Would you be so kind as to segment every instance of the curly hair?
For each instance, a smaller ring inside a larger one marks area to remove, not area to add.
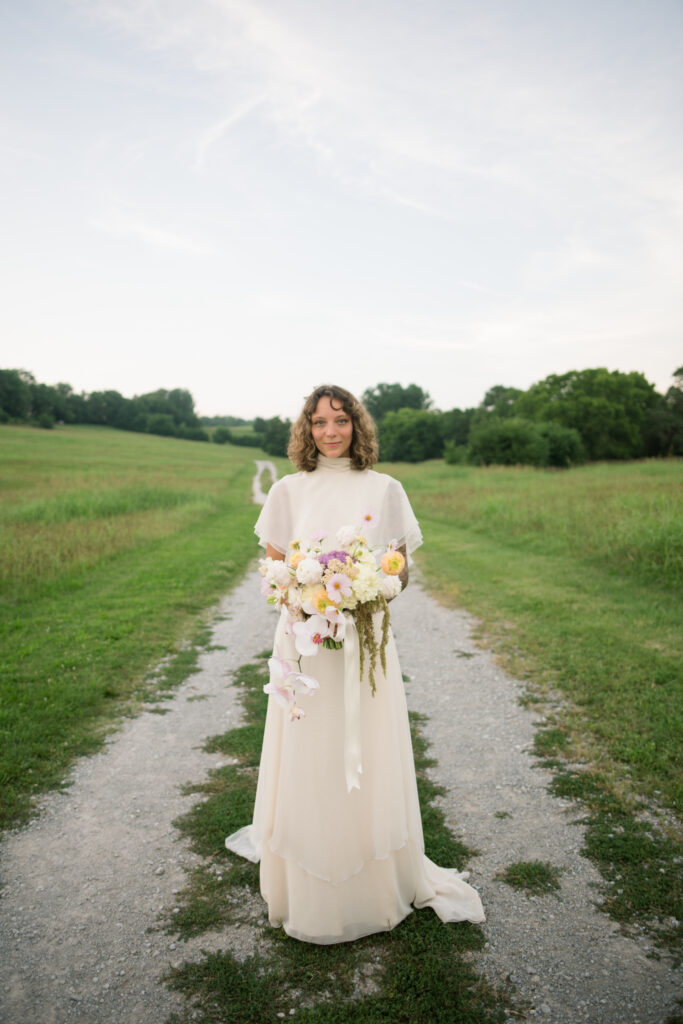
[[[292,424],[287,453],[290,459],[299,470],[310,472],[316,469],[318,452],[312,434],[312,419],[321,397],[328,397],[334,408],[341,407],[352,420],[353,432],[349,454],[352,468],[360,470],[372,467],[378,460],[378,446],[374,422],[362,403],[347,390],[335,385],[320,385],[306,399],[302,410],[296,421]]]

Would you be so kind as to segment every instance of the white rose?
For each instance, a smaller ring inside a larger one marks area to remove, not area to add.
[[[273,560],[269,576],[273,583],[279,587],[285,587],[289,585],[290,581],[290,573],[288,568],[284,561],[280,560]]]
[[[314,585],[320,582],[323,573],[323,569],[321,565],[316,559],[310,558],[305,558],[298,565],[296,571],[297,580],[304,585]]]
[[[352,545],[357,533],[357,527],[347,525],[340,528],[336,534],[336,542],[341,549],[346,549]]]
[[[402,589],[402,585],[399,576],[389,576],[382,574],[380,581],[380,585],[382,594],[386,600],[390,600],[398,595]]]

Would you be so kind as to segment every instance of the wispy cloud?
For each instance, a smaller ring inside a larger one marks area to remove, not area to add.
[[[203,132],[198,141],[196,151],[195,168],[201,170],[207,159],[210,150],[215,145],[234,127],[259,108],[264,101],[258,98],[244,103],[236,110],[226,117],[210,126]]]
[[[157,249],[178,252],[197,257],[210,256],[214,251],[211,247],[196,241],[174,231],[159,227],[144,220],[121,208],[112,207],[91,218],[90,225],[95,229],[116,238],[130,238]]]

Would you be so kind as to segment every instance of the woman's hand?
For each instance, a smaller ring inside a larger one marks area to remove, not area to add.
[[[268,543],[267,545],[266,552],[266,556],[275,560],[285,560],[285,554],[281,552]]]

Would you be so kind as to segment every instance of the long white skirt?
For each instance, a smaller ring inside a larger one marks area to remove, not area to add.
[[[302,659],[302,671],[319,679],[320,691],[298,700],[307,717],[291,723],[286,710],[269,697],[253,822],[226,839],[227,849],[260,864],[261,893],[268,905],[271,925],[282,925],[290,937],[321,944],[347,941],[395,927],[413,908],[432,907],[444,922],[485,920],[480,897],[456,870],[437,867],[425,855],[405,693],[392,635],[386,650],[387,672],[376,671],[377,693],[372,697],[366,673],[361,686],[362,773],[359,790],[347,791],[344,767],[344,652],[320,649],[315,657]],[[277,628],[275,642],[281,656],[297,658],[283,618]]]

